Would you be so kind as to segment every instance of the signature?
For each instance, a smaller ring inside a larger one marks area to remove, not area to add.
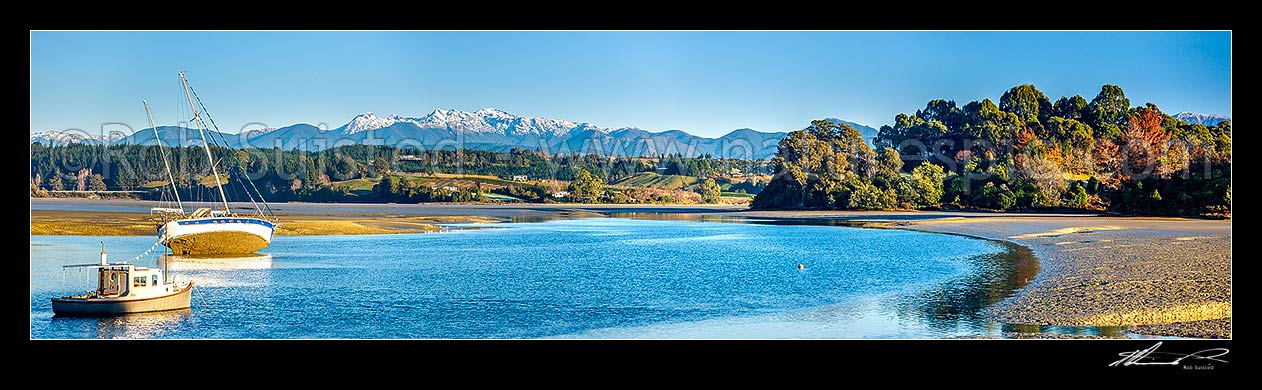
[[[1155,345],[1146,349],[1118,353],[1122,358],[1110,364],[1109,366],[1128,366],[1165,365],[1174,366],[1182,364],[1185,360],[1208,361],[1227,363],[1227,361],[1218,358],[1227,354],[1229,350],[1225,348],[1212,348],[1188,354],[1169,352],[1158,352],[1157,350],[1163,343],[1158,341]]]

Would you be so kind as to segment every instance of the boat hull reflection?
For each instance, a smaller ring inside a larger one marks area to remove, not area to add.
[[[169,270],[176,271],[203,270],[261,269],[270,269],[272,265],[272,254],[251,254],[246,255],[216,256],[212,257],[204,256],[184,256],[170,255],[161,257],[160,261],[164,261]]]

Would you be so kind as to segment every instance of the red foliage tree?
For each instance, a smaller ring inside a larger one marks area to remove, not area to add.
[[[1119,189],[1121,176],[1119,175],[1120,167],[1119,158],[1121,157],[1119,153],[1119,147],[1110,140],[1106,138],[1102,138],[1096,142],[1093,148],[1093,154],[1092,158],[1095,163],[1097,179],[1106,187],[1112,189]]]
[[[1127,129],[1122,138],[1122,149],[1125,159],[1122,171],[1133,178],[1138,178],[1154,171],[1159,155],[1168,147],[1169,135],[1162,126],[1164,116],[1155,106],[1151,106],[1137,109],[1135,114],[1129,118]]]

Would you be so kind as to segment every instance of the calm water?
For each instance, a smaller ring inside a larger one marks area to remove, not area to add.
[[[607,218],[487,225],[494,228],[458,230],[434,234],[278,237],[264,256],[245,259],[172,259],[171,274],[197,281],[192,310],[105,318],[54,318],[48,298],[89,288],[88,274],[61,270],[63,264],[95,262],[103,239],[114,262],[140,254],[154,242],[152,237],[33,236],[31,243],[31,337],[36,338],[838,338],[936,338],[969,335],[998,335],[1009,328],[985,321],[977,311],[1005,297],[1037,272],[1032,259],[1008,245],[958,236],[887,229]],[[136,262],[156,266],[156,256]]]

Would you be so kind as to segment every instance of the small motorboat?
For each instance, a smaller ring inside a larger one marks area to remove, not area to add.
[[[179,284],[165,279],[161,269],[136,266],[132,264],[120,263],[107,263],[104,248],[102,248],[100,264],[89,264],[67,265],[63,269],[76,268],[93,268],[97,270],[98,287],[83,294],[51,298],[54,315],[81,316],[96,316],[174,310],[190,308],[193,281],[186,281]]]

